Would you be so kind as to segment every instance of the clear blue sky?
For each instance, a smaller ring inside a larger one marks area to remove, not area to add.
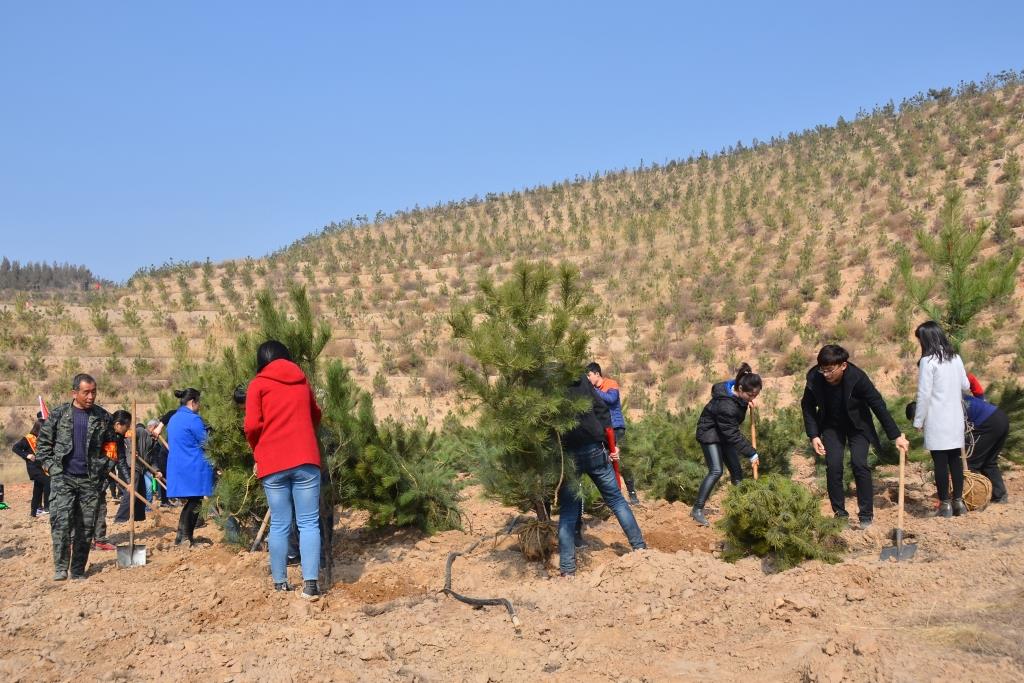
[[[592,172],[660,162],[853,116],[860,109],[1024,64],[1020,28],[1024,23],[1024,2],[751,3],[726,9],[723,3],[643,2],[54,2],[0,0],[0,254],[21,260],[67,261],[87,265],[100,276],[122,281],[138,267],[174,260],[222,259],[266,254],[335,220],[532,186]]]

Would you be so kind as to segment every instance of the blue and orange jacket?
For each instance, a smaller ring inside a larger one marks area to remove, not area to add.
[[[601,382],[595,387],[595,391],[608,407],[613,428],[618,429],[625,429],[626,425],[622,409],[620,397],[620,388],[617,382],[607,377],[602,377]]]

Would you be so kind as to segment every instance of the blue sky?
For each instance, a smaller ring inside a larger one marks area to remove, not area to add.
[[[87,265],[100,276],[122,281],[139,267],[175,260],[221,259],[264,255],[335,220],[538,185],[582,174],[668,160],[849,117],[864,108],[1024,64],[1019,29],[1024,23],[1024,2],[749,3],[713,9],[715,3],[651,2],[272,2],[0,2],[0,254],[21,260],[65,261]]]

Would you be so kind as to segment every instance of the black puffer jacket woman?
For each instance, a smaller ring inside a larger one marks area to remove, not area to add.
[[[697,424],[696,439],[701,446],[709,471],[701,484],[691,515],[699,524],[707,526],[708,522],[703,513],[703,508],[714,487],[723,474],[723,465],[729,469],[731,482],[736,485],[743,477],[739,456],[746,457],[755,463],[759,457],[756,451],[739,429],[744,420],[749,402],[759,395],[762,385],[762,378],[753,372],[748,364],[743,363],[737,371],[736,379],[715,384],[712,388],[712,398],[702,411]]]

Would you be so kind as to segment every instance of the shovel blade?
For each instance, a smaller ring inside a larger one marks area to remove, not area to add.
[[[907,544],[902,544],[892,547],[888,547],[883,549],[880,556],[880,560],[885,561],[892,559],[899,561],[911,559],[916,554],[917,546],[916,542]]]
[[[127,545],[117,545],[117,563],[118,567],[125,568],[133,566],[144,566],[146,563],[146,546],[137,544],[133,546]]]

